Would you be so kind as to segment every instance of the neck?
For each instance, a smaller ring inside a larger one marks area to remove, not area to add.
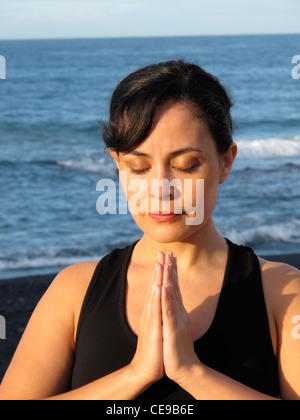
[[[165,253],[171,250],[177,259],[178,266],[183,270],[190,270],[194,267],[200,265],[205,265],[212,261],[212,259],[216,257],[216,254],[227,252],[228,248],[225,240],[218,232],[215,227],[213,220],[212,219],[199,231],[185,239],[177,242],[167,243],[160,243],[155,241],[145,234],[139,242],[137,251],[139,255],[143,255],[143,264],[151,266],[155,264],[158,251],[162,251]]]

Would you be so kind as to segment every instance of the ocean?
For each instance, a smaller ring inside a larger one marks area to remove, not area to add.
[[[214,218],[217,227],[222,234],[234,242],[250,246],[260,255],[272,255],[300,253],[300,80],[292,76],[292,58],[300,52],[300,35],[272,35],[266,36],[237,36],[59,40],[23,41],[0,41],[0,54],[6,59],[6,80],[0,80],[0,280],[30,275],[54,273],[71,264],[82,261],[97,260],[114,248],[125,246],[140,238],[142,234],[130,215],[99,215],[95,206],[100,193],[96,191],[97,182],[103,178],[117,179],[112,161],[105,155],[101,132],[102,121],[107,119],[110,96],[118,82],[129,73],[140,67],[155,62],[181,58],[195,62],[217,76],[229,91],[235,104],[233,111],[235,126],[234,138],[239,148],[238,156],[229,179],[221,188]]]

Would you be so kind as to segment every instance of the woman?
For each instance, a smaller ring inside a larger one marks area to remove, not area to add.
[[[146,211],[133,214],[134,220],[143,232],[142,239],[124,248],[114,250],[99,262],[77,264],[66,269],[59,274],[35,310],[2,384],[0,394],[2,399],[259,399],[298,399],[300,395],[300,342],[292,334],[294,316],[300,314],[300,273],[291,267],[258,259],[251,249],[233,244],[218,233],[212,218],[219,187],[227,178],[238,150],[232,139],[231,101],[219,81],[196,65],[179,60],[146,67],[130,75],[119,84],[112,97],[109,124],[104,131],[104,140],[119,170],[127,175],[127,186],[134,180],[143,180],[148,186],[148,199],[159,198],[159,212]],[[200,224],[190,223],[196,215],[184,207],[187,190],[183,187],[181,196],[182,212],[174,212],[175,189],[171,188],[167,195],[161,188],[155,192],[150,188],[151,180],[174,180],[191,182],[190,196],[194,207],[198,197],[197,180],[204,180],[204,216]],[[170,212],[166,216],[162,210],[164,202],[170,203]],[[134,193],[124,185],[128,201]]]

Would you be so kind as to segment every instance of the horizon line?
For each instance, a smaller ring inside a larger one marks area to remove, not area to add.
[[[272,32],[268,33],[251,33],[229,34],[210,34],[188,35],[151,35],[119,36],[85,36],[79,37],[75,36],[65,37],[56,37],[34,38],[31,37],[27,38],[0,38],[0,42],[10,42],[19,41],[17,42],[26,41],[53,41],[76,40],[98,40],[137,39],[145,39],[178,38],[190,38],[213,37],[240,37],[263,36],[279,36],[300,35],[300,32],[287,32],[275,33]]]

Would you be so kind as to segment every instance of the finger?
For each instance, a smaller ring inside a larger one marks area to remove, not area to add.
[[[158,251],[157,256],[156,265],[155,263],[155,268],[150,286],[151,287],[156,284],[160,285],[161,286],[163,282],[163,267],[165,259],[165,255],[162,251]]]
[[[172,263],[173,257],[173,253],[172,251],[168,251],[165,256],[165,262],[163,263],[168,264]]]
[[[154,292],[157,285],[161,287],[163,275],[162,272],[162,267],[160,264],[156,264],[155,269],[153,273],[152,278],[147,291],[144,307],[144,316],[148,318],[151,316],[151,312],[152,302],[154,296]]]
[[[164,253],[165,252],[159,251],[158,250],[156,263],[158,263],[162,265],[166,264],[165,263],[165,259],[166,257]]]
[[[152,278],[148,288],[147,297],[148,297],[151,290],[154,285],[157,284],[161,285],[162,283],[162,272],[161,265],[158,263],[156,263],[155,266],[152,276]]]
[[[176,268],[174,262],[171,264],[169,264],[169,272],[168,277],[169,281],[172,286],[174,293],[175,296],[178,303],[179,304],[183,306],[183,301],[181,291],[180,289],[178,276]]]
[[[150,318],[156,323],[162,324],[161,323],[161,293],[162,289],[160,285],[155,285],[153,288],[152,298],[151,303],[151,307]]]
[[[177,259],[178,258],[174,257],[173,252],[169,251],[170,252],[167,252],[165,260],[165,264],[169,264],[170,266],[176,273],[177,275]]]
[[[173,252],[169,251],[170,252],[167,252],[165,257],[164,272],[164,279],[163,283],[166,284],[171,282],[171,273],[173,266]]]
[[[173,262],[176,273],[178,272],[177,265],[177,257],[173,257]]]
[[[161,305],[160,300],[160,292],[161,286],[159,285],[154,281],[148,289],[147,295],[144,306],[143,313],[143,318],[145,323],[150,322],[152,318],[156,313],[156,311],[157,307]]]
[[[162,288],[162,315],[163,325],[165,329],[169,330],[170,328],[174,330],[176,323],[176,313],[175,303],[172,294],[172,286],[169,284],[165,283]]]
[[[171,277],[172,268],[172,264],[169,264],[165,263],[163,269],[163,284],[170,284],[172,280]]]
[[[150,334],[152,338],[156,341],[162,340],[162,318],[161,297],[162,290],[161,289],[161,285],[154,283],[151,288],[151,292],[149,298],[148,309],[146,312],[145,326],[148,334]],[[158,265],[157,270],[157,276],[159,276],[159,271],[162,269]]]

